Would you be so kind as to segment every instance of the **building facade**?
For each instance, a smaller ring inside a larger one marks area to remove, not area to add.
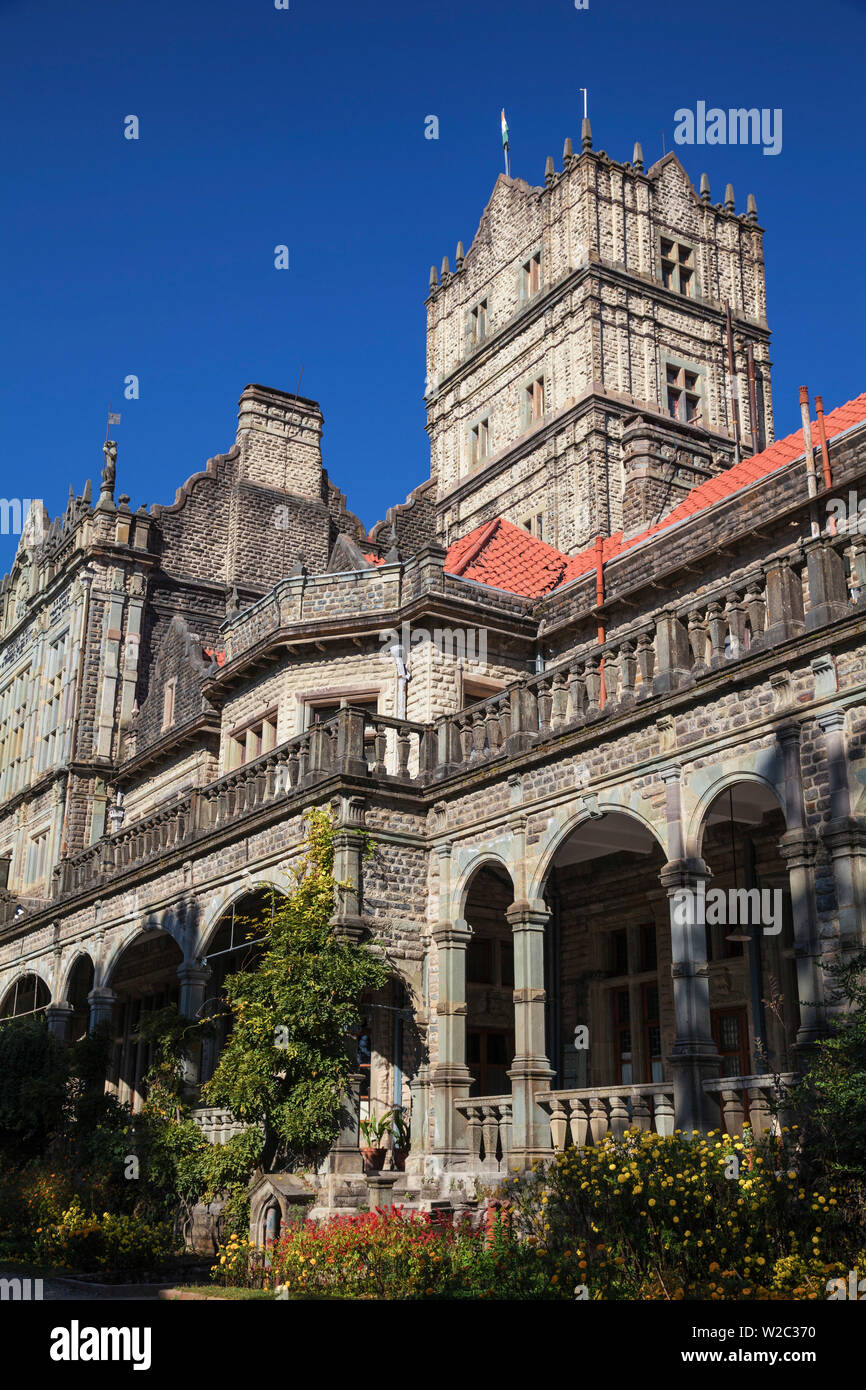
[[[183,483],[173,504],[132,511],[116,489],[116,447],[106,444],[99,496],[73,494],[61,519],[32,513],[0,595],[0,1018],[39,1012],[67,1039],[107,1018],[116,1038],[108,1085],[139,1106],[148,1059],[137,1032],[142,1013],[173,1000],[187,1016],[218,1011],[225,976],[247,953],[235,917],[289,889],[309,806],[330,806],[337,826],[337,878],[348,883],[333,925],[384,955],[391,983],[368,1001],[339,1142],[313,1185],[322,1211],[369,1201],[359,1148],[358,1114],[399,1105],[412,1115],[408,1171],[385,1179],[407,1200],[455,1199],[559,1149],[635,1124],[669,1130],[767,1123],[776,1078],[796,1072],[835,1008],[823,967],[863,944],[866,554],[857,527],[839,516],[866,483],[866,394],[774,443],[762,243],[753,199],[745,215],[693,188],[673,154],[645,172],[639,145],[628,164],[594,151],[588,123],[540,188],[500,176],[471,247],[431,276],[427,338],[431,477],[367,534],[321,465],[322,414],[316,402],[254,384],[241,394],[236,444]],[[189,1061],[191,1085],[213,1073],[220,1036]],[[215,1142],[232,1130],[232,1116],[201,1107],[198,1120]]]

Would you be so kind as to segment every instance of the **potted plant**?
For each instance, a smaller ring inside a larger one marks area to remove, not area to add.
[[[361,1132],[366,1142],[366,1146],[360,1147],[368,1172],[378,1172],[383,1169],[387,1150],[382,1144],[382,1140],[391,1130],[391,1118],[392,1112],[389,1110],[377,1117],[371,1116],[360,1123]]]
[[[405,1171],[406,1159],[410,1150],[410,1124],[402,1107],[393,1110],[391,1129],[394,1144],[393,1151],[393,1159],[395,1168],[399,1171]]]

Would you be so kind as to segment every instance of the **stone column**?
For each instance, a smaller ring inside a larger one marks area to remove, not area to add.
[[[819,964],[821,952],[818,930],[814,867],[816,854],[815,838],[806,821],[800,754],[800,725],[793,721],[787,721],[778,727],[776,733],[782,756],[786,830],[779,843],[779,852],[788,870],[792,912],[798,995],[800,1003],[800,1023],[795,1044],[797,1050],[808,1050],[817,1039],[825,1034],[824,977]]]
[[[179,1013],[184,1019],[201,1019],[206,996],[207,983],[211,975],[210,967],[203,963],[192,962],[180,964],[177,972],[180,983]],[[184,1078],[187,1085],[194,1086],[201,1081],[202,1035],[197,1031],[190,1043],[184,1065]]]
[[[660,881],[669,898],[671,946],[671,968],[675,1021],[675,1037],[670,1059],[674,1085],[675,1125],[688,1132],[695,1129],[705,1132],[719,1124],[719,1112],[716,1104],[703,1089],[703,1081],[719,1076],[720,1058],[712,1035],[705,923],[697,920],[696,903],[698,884],[709,880],[710,872],[702,859],[686,859],[682,826],[681,769],[671,765],[660,773],[665,784],[667,841],[670,859],[660,872]]]
[[[416,1156],[429,1151],[429,1090],[430,1084],[428,1064],[422,1063],[410,1083],[411,1105],[410,1119],[411,1123],[411,1147]]]
[[[359,797],[349,797],[332,803],[336,823],[333,840],[334,852],[334,878],[339,886],[336,893],[336,909],[331,921],[337,933],[358,942],[366,932],[361,912],[364,838],[364,800]]]
[[[848,770],[849,764],[844,710],[831,710],[816,717],[825,737],[830,796],[830,820],[821,827],[820,833],[832,860],[838,910],[840,948],[844,956],[854,952],[863,944],[866,918],[866,887],[863,858],[866,829],[861,818],[852,815]]]
[[[117,998],[115,991],[106,987],[95,987],[88,995],[88,1002],[90,1010],[89,1025],[89,1032],[93,1033],[98,1025],[105,1022],[111,1023],[114,1008]]]
[[[350,1174],[363,1174],[363,1162],[360,1151],[360,1089],[362,1078],[361,1073],[353,1073],[348,1077],[346,1088],[341,1096],[338,1137],[329,1154],[329,1171],[333,1173]]]
[[[353,1050],[349,1059],[350,1071],[347,1077],[346,1087],[341,1096],[338,1137],[329,1154],[328,1166],[330,1173],[349,1174],[363,1174],[363,1162],[360,1152],[360,1091],[362,1075],[355,1070],[357,1063],[357,1044],[354,1036],[348,1044]],[[358,943],[365,929],[361,918],[356,913],[338,914],[331,920],[335,935]],[[335,854],[335,878],[337,860]],[[332,1199],[335,1190],[332,1185]]]
[[[536,1092],[548,1089],[554,1074],[546,1054],[545,1025],[544,934],[550,914],[542,900],[514,902],[506,914],[513,933],[515,985],[513,994],[515,1014],[515,1055],[509,1074],[512,1082],[513,1125],[509,1165],[515,1169],[524,1168],[536,1161],[551,1156],[549,1119],[534,1100]]]
[[[670,1058],[674,1087],[675,1125],[688,1133],[695,1129],[704,1132],[719,1125],[719,1111],[703,1089],[703,1081],[719,1076],[720,1059],[712,1034],[709,997],[709,975],[706,946],[706,929],[696,910],[698,885],[711,877],[703,859],[680,859],[666,863],[659,874],[670,901],[670,919],[675,1038]]]
[[[434,1115],[434,1151],[445,1164],[466,1156],[465,1119],[455,1110],[454,1102],[468,1098],[472,1077],[466,1064],[466,1018],[467,1014],[466,953],[472,932],[464,918],[453,922],[444,919],[435,926],[432,935],[438,952],[439,988],[436,1010],[438,1025],[438,1053],[436,1063],[430,1070]]]
[[[68,1039],[69,1024],[74,1013],[72,1006],[65,1002],[50,1005],[45,1014],[49,1032],[65,1043]]]

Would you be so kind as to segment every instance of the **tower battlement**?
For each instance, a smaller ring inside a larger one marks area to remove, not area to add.
[[[427,306],[427,422],[441,531],[453,539],[496,514],[528,527],[567,552],[621,527],[624,480],[621,439],[623,421],[638,411],[686,425],[703,460],[709,451],[717,471],[772,442],[773,428],[762,231],[751,194],[745,213],[737,213],[730,184],[721,203],[713,203],[706,175],[697,190],[672,152],[645,171],[639,144],[630,162],[621,163],[594,149],[587,121],[580,153],[567,140],[560,171],[549,158],[543,187],[500,175],[468,251],[459,244],[453,271],[446,257],[438,272],[433,268]]]

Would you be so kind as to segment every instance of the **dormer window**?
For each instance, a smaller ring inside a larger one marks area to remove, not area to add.
[[[694,297],[694,250],[689,246],[663,237],[660,242],[661,250],[661,278],[665,287],[687,297]]]

